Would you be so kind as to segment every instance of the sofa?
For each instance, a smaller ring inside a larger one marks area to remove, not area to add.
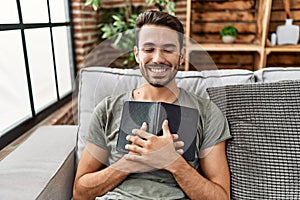
[[[217,104],[228,119],[232,137],[228,142],[226,149],[229,163],[231,178],[231,199],[300,199],[300,68],[265,68],[257,71],[239,70],[235,69],[202,71],[179,71],[176,79],[179,86],[199,95],[205,98],[209,98]],[[142,82],[142,77],[138,69],[119,69],[103,67],[89,67],[81,70],[78,77],[79,84],[78,97],[78,125],[43,126],[36,130],[31,136],[0,162],[0,199],[71,199],[73,182],[77,164],[85,144],[84,135],[87,131],[92,112],[95,106],[106,96],[135,88]]]

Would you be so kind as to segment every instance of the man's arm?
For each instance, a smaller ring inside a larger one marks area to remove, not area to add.
[[[205,157],[200,160],[200,166],[203,173],[204,177],[197,171],[193,168],[181,157],[172,164],[165,169],[170,171],[173,175],[179,185],[183,190],[189,197],[191,199],[230,199],[230,178],[229,169],[225,152],[225,141],[215,145],[211,148],[205,151],[209,151]]]
[[[95,197],[100,196],[115,188],[117,186],[131,173],[136,173],[149,171],[153,169],[153,168],[147,165],[122,158],[113,164],[107,167],[104,163],[106,164],[109,152],[108,151],[93,144],[88,141],[84,150],[78,165],[77,171],[74,183],[73,193],[74,199],[95,199]],[[144,123],[140,130],[146,130],[147,126]],[[133,154],[132,152],[128,154]]]
[[[118,169],[111,166],[107,167],[100,161],[101,160],[96,158],[85,148],[81,157],[80,161],[78,165],[77,171],[74,183],[73,193],[74,199],[95,199],[95,197],[100,196],[104,194],[110,190],[114,188],[124,180],[128,176],[129,172],[117,170]],[[103,161],[104,159],[105,161],[108,154],[106,150],[101,149]]]

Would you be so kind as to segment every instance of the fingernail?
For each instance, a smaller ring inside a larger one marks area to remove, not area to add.
[[[178,153],[182,155],[184,153],[183,149],[179,149],[178,152]]]
[[[125,149],[128,149],[129,148],[129,144],[126,144],[125,147]]]

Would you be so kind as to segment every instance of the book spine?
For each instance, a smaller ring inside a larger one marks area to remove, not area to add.
[[[159,127],[160,123],[159,124],[160,120],[161,104],[162,103],[158,102],[156,104],[155,120],[155,132],[154,134],[158,135],[161,129],[161,127]]]

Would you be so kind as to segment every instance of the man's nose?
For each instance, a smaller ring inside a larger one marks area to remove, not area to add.
[[[161,49],[156,49],[158,50],[154,51],[152,60],[154,64],[155,63],[163,63],[165,58],[164,57],[163,53]]]

